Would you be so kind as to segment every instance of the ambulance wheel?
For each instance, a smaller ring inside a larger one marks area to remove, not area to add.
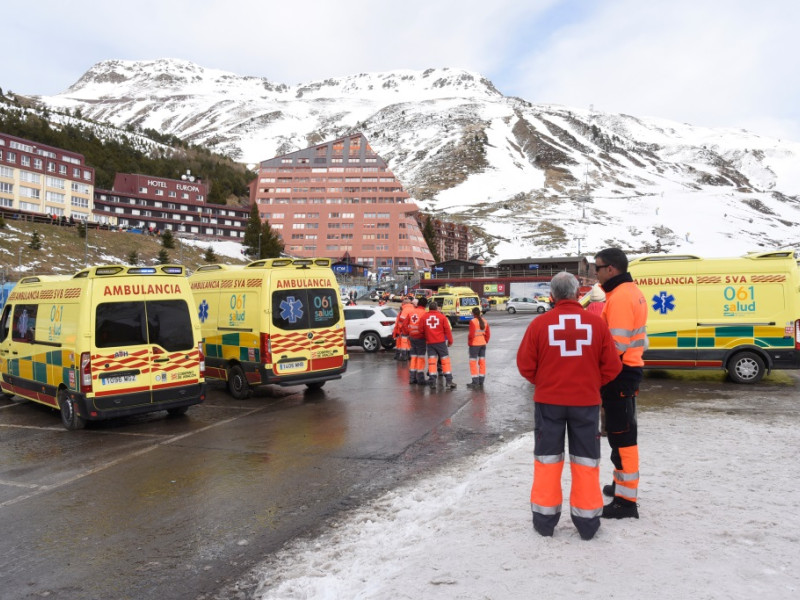
[[[508,306],[507,311],[509,314],[513,314],[517,312],[515,308],[513,307],[509,307]]]
[[[731,380],[736,383],[750,384],[759,382],[763,377],[765,373],[765,364],[762,358],[756,353],[746,351],[735,354],[729,361],[727,365],[728,373]]]
[[[376,352],[381,348],[381,344],[379,336],[374,332],[365,332],[361,337],[361,345],[365,352],[371,353]]]
[[[176,417],[184,415],[187,413],[189,406],[183,406],[179,407],[167,409],[168,416]]]
[[[307,383],[306,385],[307,389],[313,391],[321,389],[324,385],[326,381],[320,381],[322,382],[317,382]]]
[[[245,399],[251,396],[252,391],[248,383],[243,370],[239,365],[233,365],[228,372],[228,378],[227,385],[229,393],[236,399]]]
[[[58,403],[63,426],[68,430],[78,430],[84,428],[86,423],[85,419],[78,415],[73,403],[69,398],[66,391],[62,389],[58,393]]]
[[[451,328],[455,328],[457,324],[457,320],[453,317],[448,317],[449,323],[450,321]]]

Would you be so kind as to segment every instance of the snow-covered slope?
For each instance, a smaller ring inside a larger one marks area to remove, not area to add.
[[[63,94],[39,99],[53,110],[77,110],[86,118],[173,134],[249,164],[361,130],[424,209],[473,226],[476,252],[490,259],[586,253],[617,243],[636,254],[661,249],[713,254],[740,254],[747,250],[800,243],[800,144],[764,137],[746,131],[699,128],[687,124],[543,104],[503,96],[482,75],[450,68],[355,75],[291,86],[200,67],[186,61],[163,59],[154,61],[106,61],[97,64]]]

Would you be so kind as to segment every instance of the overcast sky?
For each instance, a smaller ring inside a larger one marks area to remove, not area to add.
[[[262,76],[274,82],[292,84],[357,73],[450,66],[468,69],[488,77],[502,93],[537,103],[553,103],[608,112],[661,117],[697,125],[745,128],[783,139],[800,140],[800,2],[792,0],[410,0],[378,3],[374,0],[307,0],[301,3],[272,0],[142,0],[132,4],[90,0],[10,2],[2,10],[4,58],[0,64],[0,88],[23,94],[50,95],[65,90],[96,62],[109,59],[179,58],[242,75]]]

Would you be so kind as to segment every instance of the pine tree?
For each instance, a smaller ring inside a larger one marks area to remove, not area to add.
[[[249,219],[245,231],[243,242],[244,251],[247,256],[254,260],[260,258],[259,245],[259,234],[262,230],[262,225],[257,204],[254,203],[251,209]]]
[[[281,237],[273,230],[267,221],[264,221],[262,228],[262,234],[261,239],[262,243],[261,250],[261,258],[278,258],[284,250],[284,244]]]
[[[434,263],[438,263],[441,262],[438,253],[436,241],[436,236],[433,224],[433,218],[428,215],[422,232],[424,238],[433,257]]]
[[[132,250],[129,254],[127,259],[129,265],[137,265],[138,263],[138,253],[136,250]]]
[[[170,259],[166,249],[162,248],[159,252],[157,259],[158,263],[163,265],[164,264],[168,264],[170,261]]]
[[[83,239],[86,238],[87,234],[87,228],[84,222],[82,221],[78,221],[77,226],[77,233],[78,237]]]
[[[207,263],[214,263],[217,261],[217,257],[212,246],[208,246],[204,254],[203,260]]]
[[[171,229],[165,229],[161,235],[161,240],[163,248],[168,249],[175,249],[175,239],[172,233]]]
[[[31,235],[31,239],[28,245],[31,249],[40,250],[42,246],[41,236],[39,235],[38,230],[34,230]]]

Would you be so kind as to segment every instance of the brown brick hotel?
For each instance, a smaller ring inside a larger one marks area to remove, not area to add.
[[[326,143],[264,161],[259,164],[258,178],[251,188],[251,200],[257,203],[261,217],[282,237],[287,254],[302,257],[327,257],[338,259],[346,255],[356,262],[373,269],[400,271],[417,270],[432,265],[433,259],[414,216],[418,209],[386,164],[371,148],[363,135],[355,134]]]

